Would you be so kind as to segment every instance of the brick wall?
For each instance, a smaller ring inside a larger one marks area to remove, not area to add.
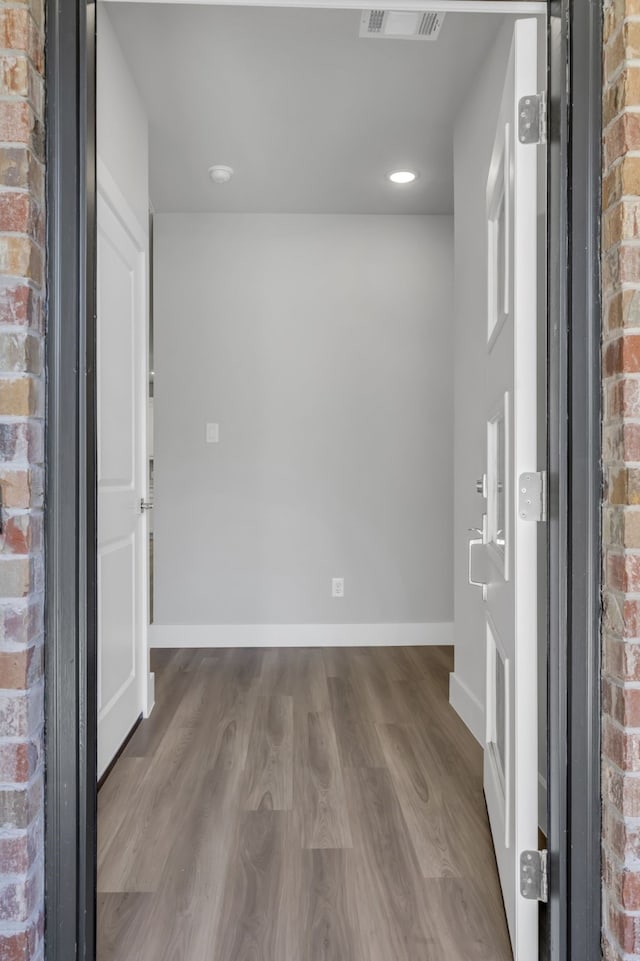
[[[606,494],[603,523],[604,543],[603,732],[603,946],[606,960],[640,958],[640,0],[605,0],[603,199],[603,335],[604,403],[603,445]]]
[[[0,536],[0,961],[37,961],[43,957],[43,645],[43,419],[44,251],[45,245],[43,139],[43,3],[39,0],[0,2],[0,486],[3,502],[3,532]]]

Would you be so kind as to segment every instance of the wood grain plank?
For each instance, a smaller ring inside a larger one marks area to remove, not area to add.
[[[486,895],[483,884],[464,879],[443,879],[424,881],[424,902],[427,907],[430,927],[434,938],[440,945],[440,957],[452,961],[512,961],[513,957],[504,912],[497,909],[494,900]]]
[[[411,682],[393,682],[394,696],[401,700],[406,707],[410,724],[414,726],[434,765],[442,775],[461,774],[482,775],[483,750],[449,703],[447,698],[434,695],[433,688],[424,681],[415,680]]]
[[[347,795],[358,860],[357,880],[362,930],[368,955],[377,960],[392,958],[396,961],[413,961],[417,958],[437,959],[439,947],[430,929],[426,928],[421,917],[423,909],[419,869],[389,772],[383,769],[359,769],[345,771]]]
[[[172,726],[158,748],[141,783],[136,804],[129,806],[119,829],[106,847],[103,863],[99,878],[99,890],[152,892],[156,890],[163,874],[165,864],[173,843],[177,813],[184,809],[194,789],[194,771],[202,771],[202,761],[198,753],[207,742],[207,725],[203,722],[209,702],[206,680],[194,676],[188,696],[183,699]]]
[[[404,817],[421,873],[424,878],[438,878],[460,876],[461,870],[455,844],[451,847],[450,820],[447,814],[449,799],[426,779],[414,751],[413,746],[417,739],[415,729],[396,725],[378,725],[378,732],[400,806]]]
[[[101,872],[108,847],[111,841],[121,828],[127,812],[136,801],[136,797],[149,766],[148,759],[143,757],[123,757],[119,760],[98,793],[97,846],[97,856],[98,872]]]
[[[301,870],[298,887],[299,895],[299,905],[296,913],[295,938],[290,944],[288,957],[290,961],[369,961],[364,953],[359,917],[359,908],[355,899],[351,860],[352,852],[339,850],[302,851]]]
[[[150,906],[153,895],[149,894],[127,892],[129,893],[98,893],[96,904],[96,961],[121,961],[125,958],[133,957],[131,951],[136,932],[140,929],[144,917]]]
[[[171,924],[156,954],[155,961],[189,961],[194,958],[213,958],[225,883],[225,873],[237,816],[237,799],[242,771],[242,745],[236,720],[232,719],[221,727],[212,766],[203,779],[200,788],[193,794],[189,808],[184,813],[182,830],[175,833],[174,844],[166,865],[163,880],[155,897],[154,922],[161,927],[171,918]]]
[[[216,949],[211,957],[217,961],[278,961],[283,958],[282,947],[286,942],[286,906],[282,902],[287,812],[264,810],[244,812],[240,815],[233,848],[230,853]]]
[[[411,717],[404,699],[398,698],[393,686],[392,676],[393,672],[386,656],[387,652],[382,648],[363,648],[352,650],[349,655],[349,679],[363,715],[370,716],[374,723],[411,723]]]
[[[329,677],[328,682],[333,718],[341,760],[343,767],[369,767],[384,766],[384,759],[373,721],[362,714],[351,684],[343,679]]]
[[[265,809],[270,810],[291,810],[293,803],[293,702],[291,697],[278,695],[269,697],[258,696],[249,742],[245,766],[246,773],[243,806],[246,811]]]
[[[451,660],[449,649],[332,649],[233,650],[161,652],[155,660],[158,698],[153,723],[138,741],[139,754],[119,759],[99,795],[99,961],[415,961],[510,961],[506,924],[482,788],[482,751],[449,706],[446,691]]]
[[[302,847],[314,849],[325,849],[351,847],[352,841],[339,754],[332,717],[329,713],[308,712],[302,723],[303,742],[301,763],[296,766],[296,808],[299,818]]]

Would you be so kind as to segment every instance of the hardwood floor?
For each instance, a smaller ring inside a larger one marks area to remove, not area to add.
[[[150,719],[141,723],[98,794],[98,961],[512,961],[482,789],[482,751],[447,702],[452,653],[447,647],[354,649],[186,650],[153,652],[157,705]]]

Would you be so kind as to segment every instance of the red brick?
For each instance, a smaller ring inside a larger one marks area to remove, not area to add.
[[[602,229],[603,233],[602,238],[603,247],[606,249],[616,244],[626,241],[637,240],[640,236],[640,200],[635,198],[631,199],[627,198],[614,206],[604,215]],[[640,77],[640,67],[638,73]]]
[[[11,600],[0,604],[0,655],[3,649],[11,655],[18,649],[25,651],[38,645],[42,637],[44,612],[42,598],[34,598],[29,600],[19,601]]]
[[[605,496],[610,505],[626,505],[633,506],[640,505],[640,469],[633,467],[612,467],[608,473]]]
[[[605,679],[602,684],[603,704],[603,711],[608,714],[623,727],[640,729],[640,689],[632,688],[624,688]]]
[[[0,377],[0,415],[21,416],[37,416],[43,413],[42,406],[42,391],[36,380],[28,375],[12,377]]]
[[[622,640],[607,634],[604,643],[604,672],[609,676],[625,682],[631,682],[640,681],[640,644]]]
[[[0,650],[0,689],[28,690],[42,675],[42,647],[32,647],[24,650],[9,652]]]
[[[609,553],[607,559],[607,585],[614,589],[625,592],[640,593],[640,554],[622,554]]]
[[[29,146],[37,157],[42,158],[44,145],[43,129],[31,106],[26,101],[0,101],[0,141],[7,144],[23,144]],[[627,132],[628,137],[633,137],[633,132],[630,128]]]
[[[605,764],[603,770],[603,795],[604,801],[612,806],[620,813],[630,818],[640,818],[640,776],[621,772],[615,768]]]
[[[605,326],[608,331],[614,332],[623,328],[635,327],[640,329],[640,290],[621,290],[607,302],[605,309]]]
[[[36,286],[44,286],[44,262],[43,251],[32,238],[10,234],[0,234],[0,273],[6,276],[13,276],[32,280]]]
[[[640,419],[640,380],[632,377],[624,377],[623,379],[609,384],[606,390],[606,417],[610,420],[622,417],[627,418]]]
[[[4,784],[26,782],[30,780],[36,771],[39,761],[39,752],[38,745],[34,742],[20,741],[18,742],[0,742],[0,782]]]
[[[603,725],[603,755],[615,764],[622,770],[636,772],[640,771],[640,733],[625,731],[611,721],[605,718]]]
[[[29,840],[26,832],[18,836],[0,836],[0,862],[6,874],[25,874],[29,870],[32,853],[29,849]]]
[[[20,421],[0,422],[0,461],[5,463],[27,461],[37,464],[42,463],[44,455],[44,430],[42,421],[25,419]]]
[[[640,910],[640,876],[628,866],[621,865],[605,854],[603,868],[603,874],[606,887],[614,896],[615,901],[626,911],[635,911]]]
[[[31,874],[16,881],[12,881],[0,886],[0,921],[25,922],[30,918],[36,906],[36,900],[39,894],[37,882]]]
[[[0,537],[0,554],[28,554],[43,549],[43,521],[42,516],[34,513],[26,514],[27,513],[7,517],[4,524],[3,533]]]
[[[0,465],[0,484],[2,488],[4,508],[26,508],[41,507],[43,502],[43,482],[42,471],[38,467],[14,469],[10,467],[5,468]]]
[[[0,932],[0,961],[32,961],[42,943],[44,922],[42,916],[36,922],[26,925],[22,930],[5,933]]]
[[[0,47],[13,51],[23,51],[27,53],[38,71],[41,72],[43,67],[43,45],[39,29],[27,8],[5,8],[0,10]]]
[[[32,687],[28,692],[16,691],[0,691],[0,737],[11,738],[33,738],[40,733],[43,721],[43,685],[41,684],[36,687]]]
[[[0,146],[0,185],[11,188],[27,189],[37,202],[41,203],[44,198],[44,167],[27,146]]]
[[[44,303],[42,294],[23,282],[11,283],[0,286],[0,323],[16,325],[22,327],[29,327],[39,332],[44,331]]]
[[[606,920],[610,930],[616,940],[623,950],[629,953],[636,953],[640,952],[640,918],[628,915],[624,911],[609,902],[606,907]]]
[[[606,46],[604,60],[605,75],[609,80],[623,64],[628,60],[638,59],[640,55],[640,31],[636,22],[626,22],[621,30],[613,36],[611,40]],[[632,14],[627,10],[624,16],[629,16]],[[627,4],[631,5],[631,0],[627,0]],[[615,21],[617,27],[620,21]]]
[[[618,159],[624,156],[630,151],[640,149],[640,115],[631,113],[624,113],[611,124],[604,135],[604,158],[606,168]],[[2,127],[0,118],[0,132]]]
[[[39,210],[32,197],[25,192],[7,191],[0,194],[0,232],[34,233],[38,220]]]
[[[31,785],[19,785],[8,787],[0,786],[0,827],[9,830],[18,830],[25,829],[31,826],[42,817],[43,789],[43,780],[41,776],[35,778]]]
[[[628,463],[631,462],[635,463],[640,462],[640,424],[625,424],[622,430],[622,450],[623,460]]]
[[[640,68],[630,65],[626,65],[622,72],[617,76],[615,81],[605,90],[603,101],[603,126],[607,126],[621,111],[628,107],[640,105]]]

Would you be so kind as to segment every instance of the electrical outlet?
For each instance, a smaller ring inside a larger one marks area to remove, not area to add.
[[[344,597],[344,579],[336,577],[332,579],[332,597],[336,598],[340,598]]]
[[[206,423],[206,443],[219,443],[219,425],[216,423]]]

